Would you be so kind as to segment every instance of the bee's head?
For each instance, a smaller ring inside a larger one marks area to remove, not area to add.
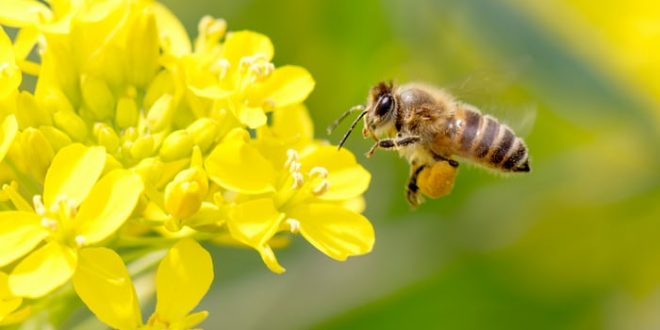
[[[364,117],[364,123],[363,136],[368,136],[375,137],[393,126],[394,111],[396,106],[396,100],[393,94],[394,87],[392,82],[387,83],[382,82],[371,88],[367,102],[367,106],[361,105],[354,106],[345,112],[330,125],[327,129],[329,135],[337,126],[337,125],[351,113],[355,111],[360,111],[359,115],[352,123],[350,127],[346,132],[339,143],[339,148],[341,148],[360,120]]]
[[[391,81],[389,83],[381,82],[373,87],[371,88],[367,102],[366,110],[367,112],[364,118],[364,127],[363,134],[366,136],[375,134],[379,131],[388,128],[393,122],[397,101],[393,94],[394,85]]]

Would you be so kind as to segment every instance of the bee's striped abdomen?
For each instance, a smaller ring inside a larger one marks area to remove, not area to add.
[[[458,128],[454,140],[458,155],[472,160],[489,167],[509,172],[529,172],[528,151],[522,139],[516,136],[510,128],[498,122],[495,118],[482,114],[470,106],[464,105],[457,109],[454,126]]]

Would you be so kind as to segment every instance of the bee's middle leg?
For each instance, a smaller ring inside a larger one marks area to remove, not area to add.
[[[459,163],[455,160],[445,157],[441,155],[437,154],[434,153],[433,156],[436,161],[444,161],[448,163],[451,166],[455,168],[459,167]]]
[[[394,139],[383,139],[376,141],[376,142],[367,153],[367,157],[371,157],[375,152],[379,148],[386,149],[390,149],[409,145],[418,143],[420,141],[420,137],[416,136],[407,136],[403,137],[398,137]]]

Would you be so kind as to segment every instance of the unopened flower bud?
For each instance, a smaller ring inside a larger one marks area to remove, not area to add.
[[[154,140],[152,135],[144,135],[146,136],[141,136],[136,139],[131,146],[130,152],[132,157],[135,159],[143,159],[148,157],[152,155],[154,150]]]
[[[116,115],[115,120],[118,127],[124,129],[129,127],[133,127],[137,125],[139,114],[139,110],[134,98],[129,97],[125,96],[120,98],[117,104]]]
[[[54,150],[46,137],[39,129],[31,128],[26,128],[22,135],[22,142],[24,150],[26,150],[25,156],[27,157],[26,162],[30,173],[36,178],[42,178],[44,177],[54,155]]]
[[[83,76],[81,79],[81,90],[83,99],[88,110],[94,115],[95,119],[100,121],[105,120],[111,117],[115,108],[115,99],[111,91],[107,85],[103,80],[89,76]]]
[[[180,159],[189,156],[191,152],[194,145],[194,141],[193,138],[188,131],[184,130],[178,130],[171,133],[165,138],[160,149],[160,156],[163,161],[171,161]]]
[[[61,110],[54,113],[53,116],[55,126],[59,128],[67,134],[74,140],[79,141],[84,141],[87,136],[87,127],[85,121],[72,111]]]
[[[118,148],[119,144],[119,138],[113,128],[108,125],[104,123],[96,123],[93,128],[93,132],[96,139],[99,144],[105,147],[108,152],[112,153]]]
[[[218,123],[214,120],[209,118],[200,118],[188,126],[186,130],[193,138],[195,144],[199,146],[203,151],[208,150],[209,147],[216,142],[216,138],[218,133],[219,127]]]
[[[166,186],[164,198],[165,210],[175,217],[180,219],[190,217],[198,211],[208,191],[208,179],[205,172],[200,168],[191,168],[182,171],[176,175],[174,179]]]
[[[72,143],[71,138],[67,134],[56,128],[51,126],[40,126],[39,130],[55,151],[60,149],[63,147]]]
[[[172,119],[173,109],[174,111],[173,103],[173,99],[172,95],[168,94],[164,94],[160,97],[159,97],[149,110],[147,116],[147,124],[152,132],[158,132],[163,130],[170,126]]]

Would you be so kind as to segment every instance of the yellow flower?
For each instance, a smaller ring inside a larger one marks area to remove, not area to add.
[[[314,87],[314,81],[309,73],[303,68],[296,66],[284,66],[276,69],[271,62],[273,55],[273,46],[271,42],[266,36],[250,31],[241,31],[228,34],[220,49],[215,48],[207,49],[208,45],[202,50],[213,51],[212,55],[206,54],[197,55],[206,57],[207,65],[188,65],[188,76],[195,79],[189,79],[190,90],[198,96],[215,100],[224,107],[228,108],[241,124],[246,125],[250,128],[256,128],[265,125],[267,120],[266,113],[302,102],[307,97]],[[200,26],[203,32],[204,27],[213,28],[213,24]],[[201,36],[214,35],[213,33],[200,33]]]
[[[370,174],[357,163],[350,151],[327,145],[310,144],[299,150],[283,148],[287,146],[268,139],[259,144],[250,139],[246,131],[236,129],[225,137],[206,160],[205,166],[211,180],[226,189],[235,193],[227,222],[229,230],[233,237],[259,251],[264,261],[272,271],[279,273],[284,271],[275,258],[268,242],[278,231],[288,231],[301,234],[314,246],[327,255],[337,260],[344,260],[349,256],[364,254],[370,251],[374,242],[374,231],[368,220],[359,214],[360,210],[352,210],[349,205],[365,191],[370,181]],[[291,126],[306,125],[304,108],[291,108],[286,116]],[[278,127],[280,118],[276,115],[274,127]],[[278,136],[276,132],[269,132],[268,136]],[[280,155],[271,155],[279,150]],[[230,158],[223,155],[235,155]],[[308,137],[297,137],[303,140]]]
[[[38,195],[33,198],[34,209],[11,187],[4,189],[19,210],[0,212],[0,266],[4,266],[26,255],[12,271],[9,277],[9,285],[14,295],[34,298],[42,296],[68,281],[75,268],[78,257],[78,250],[106,239],[120,227],[132,212],[142,191],[142,183],[139,176],[126,170],[114,170],[101,177],[106,161],[106,153],[102,147],[85,147],[79,144],[73,144],[61,149],[54,158],[46,176],[42,197]],[[45,244],[32,251],[38,244],[45,240]]]
[[[156,276],[156,309],[145,326],[142,319],[139,303],[129,274],[120,257],[112,250],[105,248],[89,248],[81,251],[79,265],[73,277],[73,284],[76,292],[97,318],[112,328],[123,329],[190,329],[204,320],[209,314],[205,311],[189,314],[208,290],[214,278],[212,259],[208,252],[195,241],[191,239],[183,239],[172,247],[159,265]]]
[[[13,41],[0,26],[0,174],[3,183],[0,195],[0,265],[8,274],[0,272],[0,325],[18,322],[33,313],[36,327],[45,327],[43,313],[67,294],[45,296],[71,279],[78,295],[102,322],[119,329],[189,329],[205,319],[207,312],[189,314],[209,288],[214,276],[210,255],[193,239],[184,239],[174,245],[158,268],[156,282],[158,299],[155,312],[145,324],[130,276],[121,258],[141,259],[146,252],[187,236],[248,245],[257,250],[273,272],[283,272],[272,250],[289,237],[281,232],[299,233],[318,249],[338,261],[370,251],[374,243],[373,227],[362,215],[364,194],[371,177],[346,149],[340,151],[314,140],[312,122],[302,103],[314,88],[314,80],[304,67],[273,65],[273,45],[267,36],[250,31],[228,32],[226,21],[205,16],[199,23],[199,35],[192,43],[180,21],[165,7],[153,0],[0,0],[0,25],[12,27]],[[35,90],[20,90],[23,73],[37,77]],[[29,306],[21,306],[27,296]]]

